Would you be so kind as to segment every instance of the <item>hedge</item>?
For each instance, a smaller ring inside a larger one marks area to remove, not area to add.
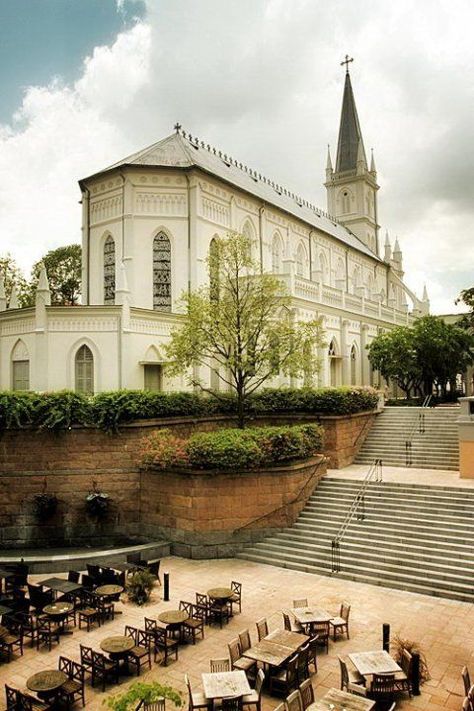
[[[272,466],[309,458],[322,450],[324,430],[320,425],[310,423],[306,425],[278,427],[250,427],[244,430],[236,428],[219,430],[214,432],[193,434],[189,439],[179,438],[167,429],[157,431],[143,440],[141,459],[144,466],[165,469],[176,468],[188,468],[200,470],[223,470],[228,471],[251,470],[267,466]]]
[[[101,393],[90,397],[69,391],[49,393],[23,393],[10,391],[0,392],[0,430],[30,427],[34,429],[65,430],[75,425],[89,426],[116,433],[121,425],[140,419],[226,414],[231,415],[236,413],[236,398],[232,395],[219,394],[219,398],[188,392],[173,392],[169,393],[144,391],[123,390]],[[343,415],[375,409],[379,397],[373,388],[341,387],[342,388],[298,389],[294,388],[266,389],[247,398],[247,416],[284,413],[298,413]]]

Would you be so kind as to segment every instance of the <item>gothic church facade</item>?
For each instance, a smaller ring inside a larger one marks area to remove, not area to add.
[[[426,290],[421,300],[405,286],[401,250],[396,240],[393,251],[387,237],[381,254],[379,244],[377,173],[373,157],[368,164],[350,79],[346,74],[337,150],[334,167],[328,153],[326,174],[328,208],[325,212],[177,127],[171,136],[80,182],[82,196],[83,306],[65,307],[51,305],[47,276],[43,270],[36,294],[36,307],[18,309],[14,294],[8,305],[0,279],[0,389],[49,391],[66,388],[89,393],[121,388],[164,390],[186,389],[186,378],[170,380],[166,375],[164,346],[180,320],[178,302],[182,291],[199,286],[207,279],[206,260],[212,240],[234,229],[250,236],[263,270],[278,274],[292,295],[293,317],[304,320],[322,317],[327,345],[317,354],[322,362],[319,385],[371,384],[373,379],[365,348],[380,331],[411,322],[412,317],[430,312]],[[200,377],[211,382],[211,370]],[[287,384],[282,377],[272,384]]]

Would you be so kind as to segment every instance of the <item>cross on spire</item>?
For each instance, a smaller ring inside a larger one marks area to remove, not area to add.
[[[353,58],[349,58],[349,55],[346,54],[344,61],[340,62],[341,66],[346,65],[346,72],[349,73],[349,63],[354,61],[354,59]]]
[[[180,123],[178,122],[177,122],[174,127],[174,129],[176,132],[177,134],[181,129],[182,127]]]

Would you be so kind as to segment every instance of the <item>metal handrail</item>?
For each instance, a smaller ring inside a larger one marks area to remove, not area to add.
[[[405,442],[405,452],[406,466],[408,467],[412,465],[412,443],[416,433],[423,434],[425,433],[425,415],[426,409],[430,406],[433,395],[429,393],[425,398],[422,404],[420,413],[418,412],[414,421],[408,438]]]
[[[354,498],[348,512],[331,544],[331,567],[333,573],[340,572],[341,568],[340,559],[340,544],[345,534],[355,515],[357,514],[357,520],[365,520],[365,493],[371,481],[382,482],[382,459],[375,459]]]

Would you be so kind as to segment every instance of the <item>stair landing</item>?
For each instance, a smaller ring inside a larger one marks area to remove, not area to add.
[[[409,467],[387,466],[383,463],[383,481],[388,482],[426,485],[429,486],[456,487],[470,489],[474,489],[474,479],[464,479],[460,478],[459,471],[434,469],[424,469],[413,467]],[[363,480],[367,474],[368,468],[367,464],[353,464],[341,469],[328,469],[326,477],[345,479]]]

